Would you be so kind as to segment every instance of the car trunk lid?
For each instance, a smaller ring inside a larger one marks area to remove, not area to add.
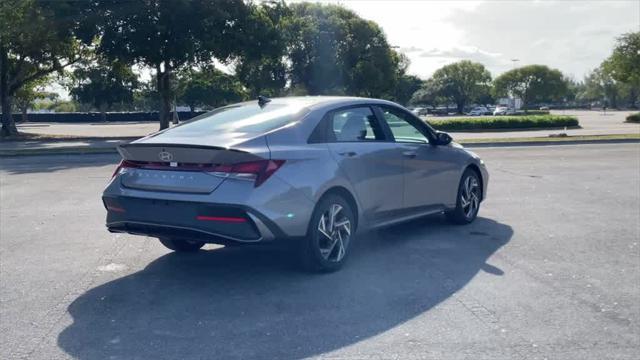
[[[121,175],[121,184],[127,188],[140,190],[206,194],[215,191],[225,180],[226,176],[217,171],[222,166],[265,160],[269,160],[269,152],[265,139],[262,137],[233,148],[226,148],[218,146],[171,143],[155,143],[137,142],[121,145],[118,149],[124,160],[117,172]]]

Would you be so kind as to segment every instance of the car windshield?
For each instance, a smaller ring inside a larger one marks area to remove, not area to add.
[[[299,104],[277,103],[267,104],[261,107],[257,102],[252,102],[223,107],[201,115],[185,123],[175,127],[170,130],[172,136],[196,136],[204,133],[223,132],[246,133],[260,133],[269,131],[283,126],[297,119],[296,115],[300,112],[302,108]]]

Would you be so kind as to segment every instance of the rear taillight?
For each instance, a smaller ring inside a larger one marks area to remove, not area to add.
[[[253,181],[256,188],[263,183],[276,171],[284,164],[285,160],[262,160],[225,165],[194,164],[192,163],[171,163],[145,162],[122,160],[113,173],[112,178],[119,174],[123,169],[130,168],[135,168],[155,170],[194,171],[206,172],[219,177]]]
[[[121,160],[111,177],[112,179],[117,175],[119,174],[122,169],[127,168],[137,168],[142,167],[142,165],[126,160]]]
[[[263,183],[284,164],[285,160],[261,160],[259,161],[248,162],[229,165],[222,165],[214,167],[210,172],[216,176],[234,178],[234,179],[254,181],[255,188]]]

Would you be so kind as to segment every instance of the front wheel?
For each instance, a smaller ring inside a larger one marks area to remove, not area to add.
[[[355,233],[356,225],[354,214],[350,206],[342,197],[335,195],[329,195],[318,203],[313,213],[306,238],[302,240],[300,255],[304,268],[311,271],[326,272],[338,270],[343,264],[349,252],[351,241]]]
[[[463,174],[459,185],[456,204],[456,208],[446,213],[449,220],[457,224],[467,224],[473,222],[477,216],[479,210],[482,193],[481,182],[476,172],[468,168]]]
[[[185,240],[169,238],[159,238],[159,241],[166,247],[171,250],[178,252],[196,252],[206,244],[202,242]]]

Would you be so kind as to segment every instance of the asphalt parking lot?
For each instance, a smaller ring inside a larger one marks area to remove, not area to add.
[[[453,227],[437,216],[361,236],[348,265],[339,273],[314,275],[297,272],[283,253],[263,248],[209,248],[196,254],[171,254],[154,239],[106,233],[100,194],[114,168],[117,157],[105,155],[0,158],[0,359],[201,359],[293,359],[310,357],[357,359],[638,359],[640,344],[640,144],[591,145],[485,148],[474,150],[484,158],[492,175],[487,198],[474,225]]]

